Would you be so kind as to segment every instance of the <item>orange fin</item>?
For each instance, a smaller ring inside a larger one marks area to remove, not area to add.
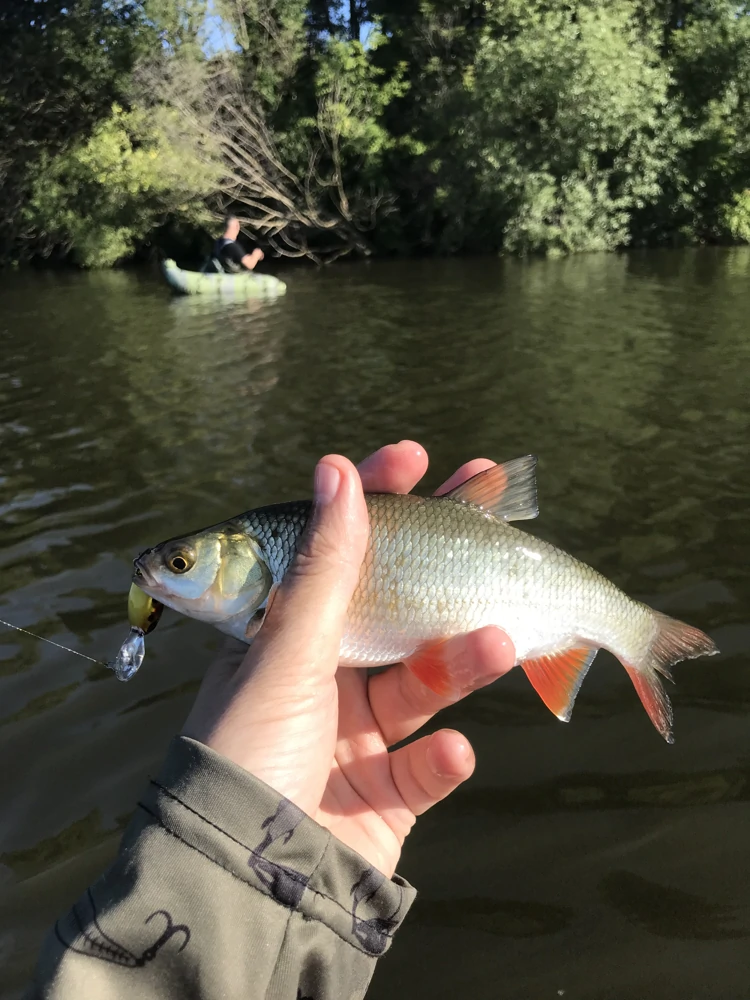
[[[669,744],[675,743],[672,731],[673,719],[673,712],[670,700],[662,683],[654,671],[647,673],[626,664],[625,667],[643,705],[656,729]]]
[[[423,643],[409,656],[403,660],[409,671],[431,690],[442,697],[447,698],[459,698],[462,690],[460,685],[456,682],[451,669],[452,665],[450,661],[445,655],[446,638],[435,641]]]
[[[657,633],[643,661],[637,664],[632,664],[622,661],[646,711],[655,727],[668,744],[674,742],[672,731],[673,715],[671,703],[658,674],[672,680],[670,668],[676,662],[705,655],[713,655],[719,652],[711,638],[698,629],[658,612],[653,612],[658,628]]]
[[[547,707],[562,721],[569,722],[574,703],[579,690],[598,649],[584,646],[521,661],[521,665],[533,686]]]
[[[529,455],[494,467],[479,473],[445,495],[458,502],[470,503],[503,520],[509,521],[536,518],[538,514],[535,467],[537,462],[536,456]]]

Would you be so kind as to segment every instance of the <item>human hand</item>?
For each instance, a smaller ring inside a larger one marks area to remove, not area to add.
[[[405,441],[380,449],[355,468],[345,457],[327,455],[316,467],[314,510],[300,549],[252,646],[227,650],[208,671],[184,731],[257,776],[389,876],[393,874],[404,841],[417,816],[448,795],[474,772],[474,754],[466,738],[452,730],[441,730],[389,753],[387,748],[407,738],[454,700],[436,695],[400,664],[372,677],[364,670],[338,667],[338,653],[349,601],[354,591],[367,542],[368,521],[363,492],[409,492],[427,471],[427,454],[417,443]],[[515,653],[509,638],[498,628],[488,627],[448,641],[445,654],[465,662],[466,694],[497,679],[514,665]],[[480,459],[465,464],[437,492],[444,492],[495,463]]]

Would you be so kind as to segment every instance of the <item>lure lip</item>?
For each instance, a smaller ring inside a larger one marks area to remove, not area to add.
[[[164,604],[146,593],[137,583],[133,582],[130,588],[128,599],[128,616],[131,626],[138,629],[145,635],[149,634],[158,624],[164,609]]]

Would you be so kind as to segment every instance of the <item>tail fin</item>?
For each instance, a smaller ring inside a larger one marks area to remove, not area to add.
[[[658,629],[657,633],[643,661],[636,665],[623,663],[654,726],[668,743],[674,743],[672,731],[673,715],[670,700],[658,674],[672,681],[670,666],[684,659],[690,659],[705,655],[712,655],[720,652],[712,640],[700,630],[658,612],[654,612]]]

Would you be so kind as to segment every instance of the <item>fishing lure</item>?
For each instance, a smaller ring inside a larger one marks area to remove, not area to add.
[[[114,660],[108,665],[119,681],[128,681],[137,673],[145,658],[145,637],[157,626],[165,605],[152,598],[132,583],[128,598],[128,617],[131,627],[129,634],[121,646]]]

